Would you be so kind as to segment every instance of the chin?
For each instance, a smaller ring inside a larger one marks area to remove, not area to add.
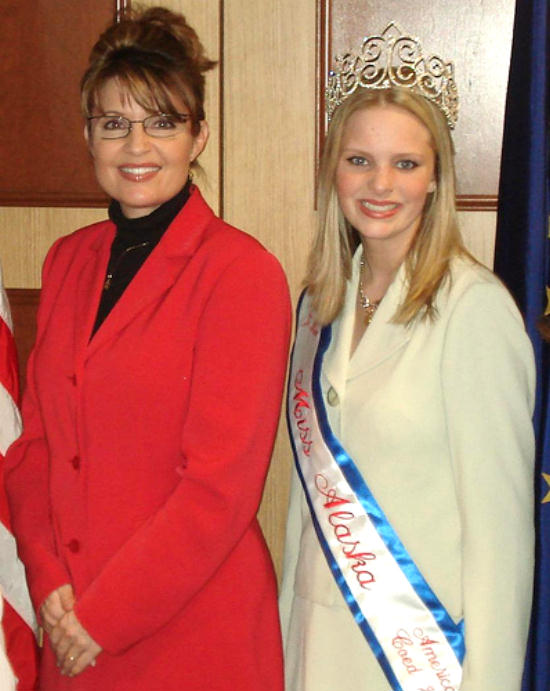
[[[149,196],[151,197],[128,198],[120,197],[118,200],[122,208],[127,210],[131,214],[143,215],[146,213],[150,213],[150,209],[157,208],[172,197],[156,196]]]

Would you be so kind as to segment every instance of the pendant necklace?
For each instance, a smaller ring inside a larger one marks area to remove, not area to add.
[[[114,274],[118,268],[120,263],[125,256],[130,252],[137,249],[147,247],[150,243],[150,241],[144,241],[144,242],[128,247],[118,256],[111,269],[108,268],[106,279],[104,283],[103,290],[107,291],[111,288],[112,281]]]
[[[362,309],[364,310],[365,326],[368,327],[373,319],[374,315],[380,304],[381,300],[371,301],[364,291],[363,286],[363,277],[366,264],[363,253],[360,262],[359,289],[359,298]]]

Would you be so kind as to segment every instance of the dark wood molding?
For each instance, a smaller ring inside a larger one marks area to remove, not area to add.
[[[460,211],[492,211],[496,212],[498,209],[498,196],[488,195],[459,195],[457,198],[457,209]]]
[[[41,195],[40,192],[35,192],[31,197],[26,193],[19,193],[15,192],[4,196],[0,190],[0,206],[9,207],[56,207],[79,208],[100,208],[107,207],[109,203],[109,199],[98,190],[96,194],[85,195],[85,194],[69,194],[59,192],[59,195],[47,194]]]
[[[315,170],[318,171],[320,157],[324,141],[327,124],[325,109],[325,88],[327,75],[329,67],[329,57],[331,54],[331,25],[330,0],[318,0],[317,4],[316,13],[317,26],[316,29],[316,41],[317,45],[316,56],[316,115],[315,119],[316,127]]]

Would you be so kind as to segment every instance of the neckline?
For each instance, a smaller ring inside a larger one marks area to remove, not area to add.
[[[173,197],[164,203],[148,215],[137,218],[127,218],[123,213],[118,201],[112,200],[109,206],[109,218],[116,226],[116,244],[125,247],[152,240],[156,237],[162,235],[186,203],[190,195],[192,182],[188,180],[184,187]]]

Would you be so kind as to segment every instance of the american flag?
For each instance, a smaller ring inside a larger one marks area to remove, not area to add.
[[[2,624],[9,659],[14,670],[19,679],[18,689],[21,691],[34,688],[36,673],[36,650],[33,636],[37,631],[37,624],[26,583],[24,567],[18,558],[15,540],[10,530],[9,512],[3,484],[3,465],[4,455],[8,447],[21,434],[21,416],[18,408],[19,392],[17,360],[11,315],[7,298],[3,285],[1,267],[0,270],[0,584],[1,594],[5,600]]]
[[[5,644],[3,632],[0,626],[0,644],[2,653],[0,656],[0,688],[4,691],[15,691],[17,682],[12,668],[3,652],[5,647]],[[0,597],[0,615],[2,615],[3,609],[3,603]]]

